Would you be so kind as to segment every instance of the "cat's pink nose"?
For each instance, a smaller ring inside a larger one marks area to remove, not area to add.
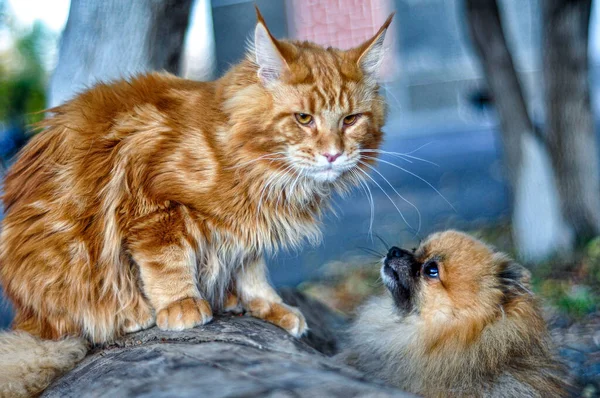
[[[329,163],[332,163],[338,158],[342,155],[341,151],[340,153],[332,154],[328,153],[324,153],[323,156],[327,159]]]

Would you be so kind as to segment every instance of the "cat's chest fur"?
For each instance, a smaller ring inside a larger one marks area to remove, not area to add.
[[[224,223],[220,220],[190,212],[188,224],[192,236],[195,268],[197,274],[198,286],[202,293],[216,309],[221,307],[227,292],[235,289],[236,275],[244,271],[244,267],[252,266],[255,262],[264,261],[263,257],[272,253],[279,248],[293,248],[299,246],[305,239],[314,242],[320,239],[320,232],[317,221],[310,216],[304,219],[290,218],[294,215],[272,212],[263,214],[255,220],[239,220],[230,225]]]
[[[257,211],[257,202],[249,198],[229,201],[227,209],[216,212],[212,210],[218,206],[211,206],[211,210],[192,210],[186,207],[187,225],[196,242],[206,242],[199,244],[198,251],[206,250],[205,245],[220,253],[221,257],[238,257],[243,253],[249,256],[260,256],[273,253],[279,249],[297,249],[306,241],[312,244],[317,244],[321,240],[320,223],[320,209],[308,206],[300,206],[291,199],[275,203],[264,201],[261,209]],[[285,188],[277,195],[282,195]],[[321,207],[326,207],[322,202]]]
[[[240,245],[234,244],[224,245],[207,244],[195,248],[195,268],[197,272],[197,276],[198,286],[202,294],[211,304],[213,308],[222,308],[227,292],[235,290],[236,274],[255,261],[259,261],[257,254]]]

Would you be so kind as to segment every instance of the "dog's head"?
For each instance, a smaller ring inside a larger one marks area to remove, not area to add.
[[[513,298],[528,291],[529,273],[526,269],[512,261],[502,253],[496,252],[483,243],[463,233],[452,231],[446,231],[431,235],[417,249],[409,250],[392,247],[383,261],[381,273],[385,285],[394,299],[397,308],[404,313],[415,313],[426,320],[434,322],[444,322],[459,319],[463,317],[490,317],[502,310],[503,306],[510,304]]]

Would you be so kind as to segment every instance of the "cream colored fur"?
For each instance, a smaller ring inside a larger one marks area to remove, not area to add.
[[[31,397],[43,391],[57,377],[73,368],[77,363],[83,359],[87,351],[87,344],[83,339],[68,337],[60,341],[42,340],[24,332],[12,331],[1,331],[0,336],[0,398]]]

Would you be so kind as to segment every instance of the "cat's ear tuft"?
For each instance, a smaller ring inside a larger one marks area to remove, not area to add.
[[[287,64],[278,47],[278,42],[271,34],[266,26],[265,21],[256,6],[257,20],[254,37],[254,43],[255,61],[259,68],[258,74],[262,82],[266,84],[276,81],[287,68]]]
[[[382,63],[384,56],[384,47],[383,45],[387,29],[391,23],[395,13],[392,13],[374,36],[353,50],[357,55],[357,63],[364,73],[371,76],[377,73]]]

